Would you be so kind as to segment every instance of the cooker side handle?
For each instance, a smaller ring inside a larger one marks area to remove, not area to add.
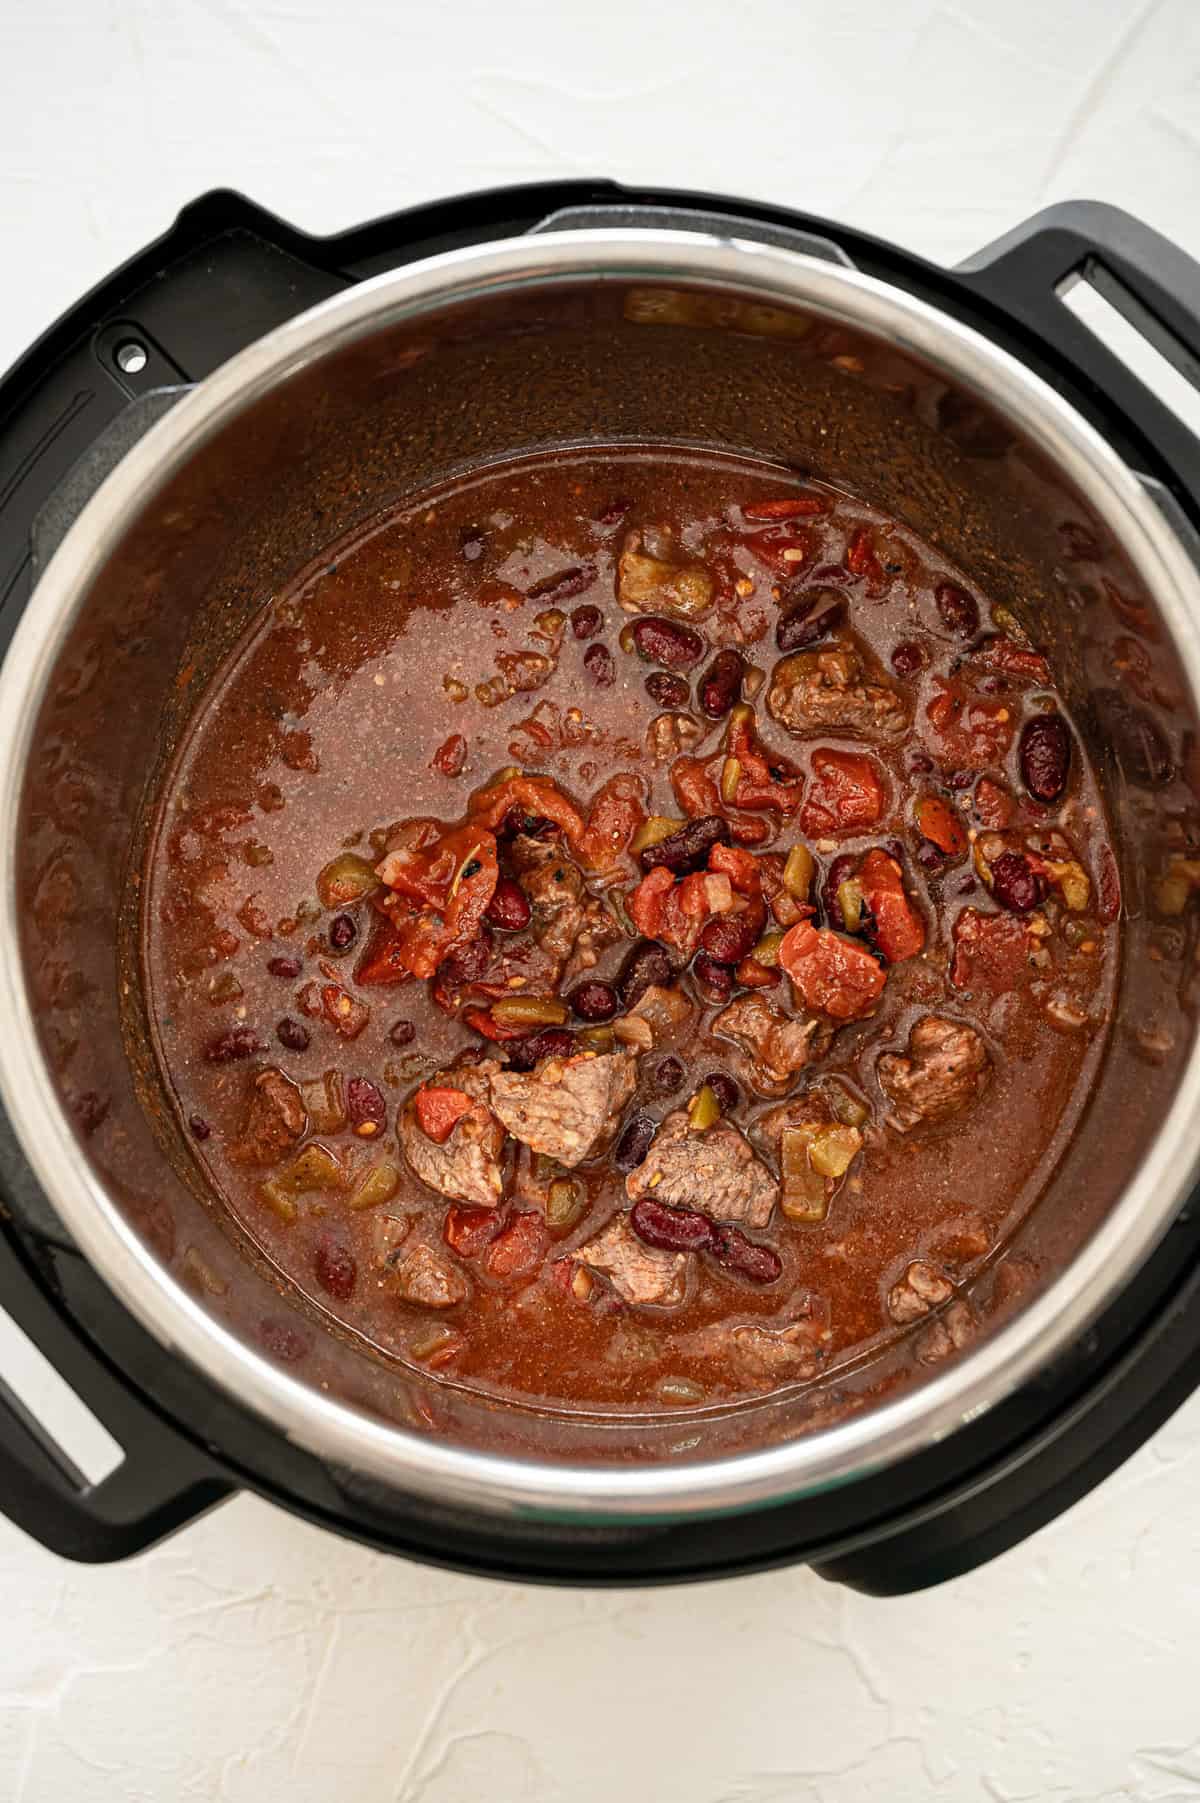
[[[98,1482],[91,1485],[0,1376],[0,1510],[17,1526],[58,1556],[87,1563],[107,1563],[134,1555],[186,1524],[233,1493],[228,1475],[127,1386],[59,1312],[6,1229],[0,1225],[0,1304],[124,1450],[123,1462]]]
[[[1074,364],[1099,401],[1118,407],[1164,466],[1162,473],[1180,501],[1200,512],[1200,439],[1062,299],[1078,280],[1087,281],[1200,393],[1200,264],[1171,241],[1123,210],[1100,202],[1078,201],[1057,205],[1040,212],[960,265],[956,273],[968,289],[1038,335]]]

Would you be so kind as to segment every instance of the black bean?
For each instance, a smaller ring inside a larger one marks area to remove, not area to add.
[[[334,917],[329,926],[328,935],[331,948],[337,951],[344,951],[353,945],[358,935],[358,929],[353,917],[346,913],[341,913]]]
[[[825,913],[829,926],[837,931],[847,931],[838,896],[840,885],[854,875],[859,860],[856,854],[843,854],[834,858],[828,869],[822,889],[822,899]]]
[[[902,677],[909,677],[925,666],[928,660],[923,646],[914,641],[906,641],[896,646],[891,655],[891,666],[895,673]]]
[[[728,1000],[732,993],[734,981],[734,972],[732,967],[713,958],[703,950],[696,952],[692,965],[692,971],[697,982],[710,1000],[720,1003]]]
[[[657,1123],[652,1117],[643,1113],[635,1113],[627,1122],[621,1132],[612,1155],[612,1162],[617,1169],[627,1173],[643,1162],[657,1131]]]
[[[276,956],[269,960],[266,967],[269,974],[278,978],[292,980],[300,974],[303,965],[299,958],[291,956]]]
[[[189,1117],[188,1124],[190,1129],[196,1140],[202,1142],[210,1136],[211,1128],[208,1122],[196,1112]]]
[[[254,1030],[246,1026],[237,1026],[208,1041],[204,1049],[204,1055],[207,1061],[217,1063],[243,1060],[266,1050],[266,1046]]]
[[[642,939],[634,943],[626,955],[619,971],[616,986],[625,1011],[632,1009],[651,986],[665,987],[672,983],[674,968],[666,949],[655,940]]]
[[[552,1057],[567,1058],[573,1055],[575,1048],[575,1037],[567,1028],[549,1027],[523,1038],[507,1042],[504,1048],[507,1054],[509,1067],[514,1070],[525,1072],[532,1070],[542,1059]]]
[[[581,1019],[590,1023],[600,1023],[610,1020],[619,1011],[620,1003],[616,990],[609,983],[598,980],[586,980],[576,985],[567,998],[573,1012]]]
[[[684,1065],[678,1057],[671,1055],[661,1060],[654,1070],[652,1081],[654,1089],[661,1095],[667,1095],[677,1092],[683,1083],[686,1074]]]
[[[691,697],[690,685],[682,676],[666,671],[656,671],[646,678],[644,686],[648,695],[659,707],[674,710],[686,709]]]
[[[310,1043],[310,1033],[302,1024],[291,1017],[284,1017],[277,1023],[276,1032],[280,1042],[285,1048],[298,1052],[306,1050]]]
[[[739,1086],[732,1076],[723,1071],[710,1072],[703,1080],[712,1090],[724,1115],[728,1114],[737,1106],[740,1099]]]
[[[644,871],[663,866],[677,876],[698,871],[706,865],[709,854],[715,845],[730,843],[730,824],[720,816],[702,816],[688,821],[674,832],[654,845],[645,846],[638,856]]]
[[[412,1043],[416,1035],[416,1026],[411,1020],[403,1018],[394,1023],[389,1032],[389,1038],[392,1044],[401,1047]]]
[[[602,627],[603,617],[600,608],[591,604],[584,604],[573,609],[570,618],[573,633],[575,638],[582,641],[593,638]]]
[[[615,680],[615,668],[612,655],[605,645],[597,643],[590,645],[584,656],[584,667],[598,687],[611,687]]]

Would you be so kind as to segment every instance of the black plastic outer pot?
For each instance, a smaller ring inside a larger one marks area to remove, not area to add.
[[[1116,1466],[1181,1402],[1200,1375],[1200,1217],[1189,1204],[1130,1286],[1053,1370],[938,1446],[819,1498],[685,1524],[587,1527],[486,1518],[424,1502],[399,1505],[395,1494],[297,1449],[145,1334],[77,1253],[7,1131],[0,1138],[0,1301],[125,1447],[126,1462],[90,1488],[0,1382],[0,1508],[51,1549],[85,1561],[127,1557],[241,1487],[257,1490],[315,1521],[389,1550],[482,1573],[554,1581],[619,1584],[710,1577],[797,1559],[869,1592],[902,1593],[970,1569],[1051,1519]],[[826,222],[738,201],[576,183],[495,192],[437,204],[326,241],[307,238],[232,194],[211,194],[187,209],[170,233],[79,304],[32,349],[0,390],[0,643],[6,645],[41,564],[95,484],[158,413],[161,388],[197,381],[271,328],[362,277],[447,249],[561,224],[716,225],[848,262],[972,325],[1047,378],[1159,489],[1182,530],[1200,522],[1200,448],[1185,427],[1062,305],[1058,289],[1080,273],[1109,295],[1187,376],[1200,369],[1200,269],[1174,247],[1115,209],[1080,203],[1044,213],[952,272]]]

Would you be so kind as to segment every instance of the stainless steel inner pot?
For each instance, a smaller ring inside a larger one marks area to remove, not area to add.
[[[949,1435],[1051,1363],[1138,1268],[1192,1188],[1200,1145],[1200,1087],[1179,963],[1155,958],[1148,885],[1195,819],[1194,748],[1200,686],[1200,583],[1187,551],[1142,481],[1057,393],[989,340],[916,298],[841,266],[777,248],[684,232],[587,230],[513,240],[430,259],[352,288],[259,341],[193,390],[129,453],[90,502],[43,574],[0,676],[0,809],[6,853],[0,971],[7,1026],[0,1038],[0,1089],[33,1170],[87,1257],[167,1351],[190,1361],[303,1446],[406,1495],[559,1520],[668,1519],[797,1498],[882,1467]],[[251,615],[324,543],[401,496],[473,464],[552,445],[626,441],[716,446],[805,465],[903,518],[1021,616],[1052,653],[1107,790],[1125,895],[1125,947],[1112,1046],[1082,1129],[1064,1148],[1054,1181],[976,1297],[985,1330],[955,1361],[924,1372],[903,1346],[874,1368],[746,1408],[654,1422],[573,1420],[490,1403],[366,1358],[284,1294],[220,1214],[165,1109],[143,1028],[136,950],[138,864],[154,781],[207,679]]]

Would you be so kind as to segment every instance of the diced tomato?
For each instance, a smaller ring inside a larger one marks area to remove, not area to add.
[[[389,889],[415,903],[440,912],[445,908],[450,890],[457,874],[480,835],[478,829],[472,826],[445,829],[438,822],[426,819],[408,821],[391,835],[392,844],[376,869],[380,879]]]
[[[937,692],[927,705],[927,716],[941,742],[943,755],[958,766],[967,767],[1001,763],[1012,741],[1015,724],[1012,711],[1003,701],[991,702],[966,694],[960,682],[937,678]]]
[[[741,511],[745,519],[756,522],[769,522],[823,514],[829,510],[830,503],[824,496],[814,493],[805,493],[784,498],[770,499],[743,505]]]
[[[960,856],[967,848],[967,835],[958,814],[943,798],[928,795],[919,802],[917,810],[917,823],[922,836],[948,856]]]
[[[325,1017],[344,1038],[355,1039],[365,1028],[369,1020],[371,1011],[369,1005],[360,1001],[336,983],[327,983],[320,988],[322,1011]]]
[[[847,567],[855,576],[865,578],[872,589],[883,587],[886,576],[874,547],[874,535],[870,526],[865,525],[856,529],[847,548],[845,560]]]
[[[365,986],[379,986],[399,984],[410,980],[413,974],[409,949],[404,937],[387,919],[380,921],[355,972],[355,981]]]
[[[740,766],[735,794],[735,804],[738,808],[755,809],[773,808],[790,815],[800,805],[804,791],[803,780],[795,766],[782,755],[768,754],[759,742],[753,709],[740,706],[731,713],[726,740],[727,755]]]
[[[983,914],[972,908],[966,908],[957,917],[953,930],[954,949],[950,978],[955,987],[968,990],[984,990],[999,994],[1012,991],[1028,973],[1029,933],[1023,917],[1009,913]]]
[[[709,871],[687,875],[682,879],[677,893],[681,910],[686,915],[703,920],[717,914],[729,912],[734,907],[734,896],[731,882],[727,874]]]
[[[1002,635],[988,639],[974,654],[973,660],[995,671],[1044,686],[1051,682],[1050,666],[1041,652]]]
[[[627,773],[618,773],[602,785],[591,803],[585,827],[576,847],[580,859],[585,865],[598,870],[608,870],[617,865],[645,816],[641,786],[637,778]]]
[[[803,528],[790,524],[776,524],[750,534],[743,541],[753,557],[776,575],[786,577],[798,575],[815,553],[815,542],[812,534]]]
[[[475,939],[496,886],[499,872],[495,837],[492,833],[470,824],[453,829],[417,850],[406,847],[388,854],[379,867],[381,877],[391,891],[376,904],[391,922],[395,936],[371,951],[363,968],[374,973],[363,981],[386,982],[403,980],[393,973],[402,969],[419,978],[430,978],[450,951]],[[418,909],[413,908],[414,900],[424,904]]]
[[[671,767],[670,778],[676,798],[683,812],[691,818],[716,815],[729,819],[731,837],[740,845],[761,844],[771,836],[771,826],[762,820],[731,818],[723,806],[717,785],[707,766],[711,761],[684,757],[676,760]]]
[[[866,755],[833,751],[817,751],[812,758],[813,782],[800,816],[801,831],[808,837],[817,838],[832,834],[863,831],[875,825],[883,814],[886,798],[883,780],[877,765]]]
[[[496,1021],[489,1011],[476,1005],[465,1009],[463,1016],[464,1023],[489,1040],[500,1043],[529,1036],[530,1028],[523,1026],[507,1026]]]
[[[904,889],[900,865],[884,851],[872,848],[863,861],[857,876],[872,920],[871,940],[892,964],[907,960],[923,951],[926,936],[923,919]]]
[[[743,986],[751,988],[763,988],[772,986],[780,980],[782,972],[779,968],[763,965],[750,955],[740,961],[736,968],[736,981]]]
[[[530,816],[548,818],[563,832],[572,846],[577,844],[584,830],[584,819],[551,778],[518,775],[504,779],[476,792],[470,799],[469,816],[477,825],[496,831],[513,809],[518,808]]]
[[[747,896],[761,895],[762,887],[758,861],[752,854],[741,848],[717,844],[711,851],[708,860],[709,871],[727,874],[733,888],[740,894]]]
[[[424,1086],[416,1091],[413,1100],[418,1124],[427,1137],[436,1143],[443,1145],[458,1122],[475,1106],[471,1097],[463,1091],[449,1086]]]
[[[989,830],[1003,831],[1012,824],[1016,809],[1014,798],[1002,787],[985,776],[977,783],[974,794],[974,806],[977,817],[982,825]]]
[[[504,1209],[455,1204],[448,1209],[443,1226],[443,1239],[461,1257],[474,1258],[497,1237],[504,1223]]]
[[[815,929],[808,920],[795,924],[784,936],[779,949],[780,963],[806,1005],[840,1022],[864,1018],[873,1012],[887,981],[883,970],[867,948],[828,929]]]
[[[626,911],[639,933],[648,938],[659,938],[665,910],[666,899],[673,889],[675,880],[671,872],[664,867],[659,866],[652,869],[626,898]]]
[[[516,1214],[501,1234],[492,1242],[483,1259],[483,1268],[491,1277],[508,1280],[532,1276],[540,1266],[550,1243],[550,1236],[542,1218],[538,1213],[526,1212]]]

